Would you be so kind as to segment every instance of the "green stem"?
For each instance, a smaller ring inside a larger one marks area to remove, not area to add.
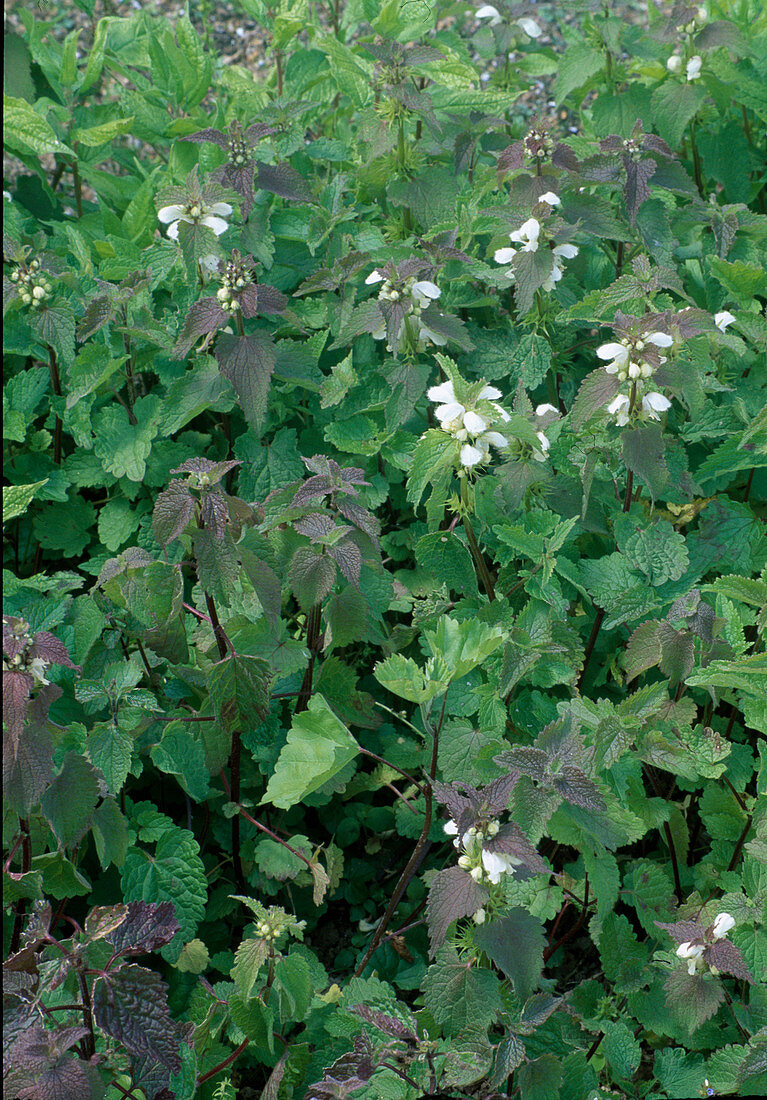
[[[241,313],[238,309],[234,314],[235,321],[238,334],[240,337],[244,337],[245,335],[244,325]]]
[[[478,574],[490,602],[495,599],[494,582],[478,543],[468,515],[470,506],[467,481],[464,477],[461,488],[461,498],[464,509],[462,520],[467,539]]]
[[[82,185],[79,170],[79,165],[76,158],[73,163],[73,177],[77,215],[80,220],[83,215],[82,190]],[[74,148],[76,153],[77,145],[75,142]]]
[[[690,139],[695,181],[701,198],[705,198],[704,191],[704,185],[700,155],[697,146],[695,135],[695,122],[694,118],[690,125]]]
[[[316,604],[309,611],[306,624],[306,643],[310,654],[309,663],[303,679],[295,709],[296,714],[306,710],[312,694],[313,682],[313,674],[316,657],[319,651],[321,642],[321,604]]]
[[[49,346],[49,370],[53,392],[57,396],[62,396],[62,390],[56,355],[52,347]],[[61,419],[57,414],[55,418],[54,435],[54,464],[59,465],[62,459],[62,434],[63,424]]]

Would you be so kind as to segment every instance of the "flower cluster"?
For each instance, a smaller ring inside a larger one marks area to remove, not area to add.
[[[222,274],[222,286],[217,292],[216,296],[223,310],[233,313],[242,308],[239,296],[245,288],[251,285],[253,281],[250,269],[253,262],[249,256],[243,261],[236,249],[232,255],[232,259],[225,265]]]
[[[641,324],[623,327],[623,333],[619,341],[606,343],[597,348],[596,355],[607,364],[604,369],[609,374],[616,374],[618,380],[628,390],[617,395],[608,407],[608,412],[615,417],[617,425],[625,426],[633,416],[658,420],[660,413],[667,410],[671,403],[664,395],[649,388],[649,382],[655,372],[667,359],[659,353],[658,348],[669,348],[673,343],[673,337],[661,331],[649,331]]]
[[[533,216],[523,223],[518,230],[513,231],[509,235],[511,242],[518,247],[507,247],[496,250],[494,254],[495,261],[502,264],[512,264],[519,252],[537,252],[540,246],[551,247],[552,261],[552,270],[542,284],[542,289],[550,293],[563,276],[565,259],[575,258],[579,251],[577,246],[567,243],[557,244],[541,236],[542,224],[540,220]],[[540,204],[544,204],[550,208],[560,205],[561,200],[552,192],[547,192],[538,199]],[[509,279],[514,279],[514,270],[511,266],[505,273]]]
[[[686,63],[685,70],[687,82],[693,81],[699,78],[702,66],[702,58],[698,55],[693,55]],[[677,54],[672,54],[666,62],[666,67],[668,71],[675,74],[681,72],[683,62],[681,57]]]
[[[427,397],[437,404],[435,414],[442,430],[452,434],[460,444],[460,462],[462,467],[469,469],[488,460],[491,446],[504,450],[509,444],[508,438],[492,428],[494,424],[510,421],[510,415],[496,401],[502,394],[494,387],[486,385],[480,390],[474,403],[464,404],[457,399],[453,382],[449,380],[427,390]]]
[[[252,899],[238,899],[245,900],[255,915],[255,930],[258,937],[271,945],[284,934],[289,934],[300,940],[304,939],[303,934],[307,922],[303,920],[298,920],[279,906],[266,907]]]
[[[395,327],[394,339],[387,346],[388,351],[397,352],[404,338],[410,336],[415,349],[422,351],[429,344],[444,347],[447,343],[447,337],[431,328],[422,315],[441,295],[441,289],[431,280],[418,280],[412,274],[400,282],[392,273],[388,275],[377,268],[365,280],[366,285],[382,284],[378,296],[379,302],[394,304],[400,316],[399,323]],[[387,336],[387,326],[385,322],[372,332],[373,339],[382,340]]]
[[[9,276],[11,282],[16,285],[19,298],[24,305],[30,305],[34,308],[40,308],[51,295],[52,285],[41,270],[40,260],[32,259],[28,265],[21,265],[14,271]]]
[[[516,867],[521,866],[523,861],[507,854],[494,852],[483,847],[483,842],[498,835],[500,827],[498,820],[492,819],[471,826],[460,836],[458,823],[451,819],[444,824],[444,830],[447,835],[453,837],[453,844],[462,853],[458,860],[458,866],[467,871],[475,882],[497,885],[503,875],[514,873]],[[480,924],[484,918],[484,911],[480,910],[480,918],[476,913],[474,919]]]
[[[32,677],[32,688],[48,685],[50,681],[45,677],[45,672],[52,662],[34,653],[34,641],[29,632],[29,624],[23,620],[3,619],[4,631],[4,646],[3,671],[25,672]]]
[[[707,949],[711,944],[724,938],[735,925],[736,921],[732,915],[724,912],[718,914],[710,928],[705,932],[703,938],[683,942],[677,947],[676,954],[679,958],[686,961],[689,975],[694,976],[698,970],[702,970],[708,965],[712,973],[718,973],[717,968],[706,962],[704,955]]]

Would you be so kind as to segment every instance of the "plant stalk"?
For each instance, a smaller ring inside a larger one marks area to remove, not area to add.
[[[62,396],[62,391],[60,377],[56,355],[54,349],[49,346],[49,370],[53,392],[58,397]],[[54,432],[54,463],[60,466],[62,458],[62,434],[63,424],[61,418],[56,413]]]

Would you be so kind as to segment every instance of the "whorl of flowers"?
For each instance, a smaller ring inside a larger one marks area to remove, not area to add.
[[[12,271],[9,277],[10,282],[14,284],[19,298],[23,305],[38,308],[42,307],[51,294],[52,284],[41,269],[40,261],[35,258],[26,263],[20,263],[16,270]]]
[[[471,826],[459,837],[459,825],[451,818],[444,826],[445,833],[453,838],[453,844],[462,853],[458,860],[458,866],[469,873],[476,882],[497,885],[503,875],[513,874],[516,868],[522,865],[523,861],[507,854],[490,851],[483,847],[483,842],[496,836],[500,828],[499,822],[494,819]],[[484,913],[482,909],[478,920],[476,913],[474,919],[480,924],[484,918]]]
[[[712,944],[726,937],[729,932],[736,924],[734,917],[725,911],[717,915],[713,923],[701,938],[684,942],[677,947],[676,954],[679,958],[685,960],[689,975],[693,976],[698,971],[704,969],[708,966],[712,973],[718,973],[717,968],[706,961],[705,952]]]
[[[574,259],[579,253],[578,247],[567,242],[556,244],[556,237],[546,232],[544,223],[541,219],[556,206],[562,204],[559,198],[554,192],[547,192],[539,198],[535,211],[540,213],[540,217],[532,216],[517,229],[509,234],[513,247],[504,247],[493,252],[495,261],[504,265],[512,264],[505,273],[509,279],[515,279],[514,263],[519,253],[536,252],[540,249],[550,248],[552,258],[552,267],[541,288],[550,293],[563,276],[565,259]]]
[[[242,258],[238,250],[233,250],[232,259],[225,264],[221,276],[222,287],[217,291],[216,296],[223,310],[233,313],[243,308],[240,299],[245,289],[253,284],[252,271],[254,264],[251,256]]]
[[[427,390],[427,398],[438,404],[435,413],[442,430],[452,435],[460,444],[459,461],[463,469],[469,469],[488,460],[490,456],[490,448],[505,449],[509,444],[508,438],[493,427],[510,420],[510,416],[495,400],[501,396],[500,390],[488,385],[482,386],[473,400],[466,398],[464,402],[458,401],[453,382],[449,380]]]
[[[158,220],[167,227],[167,235],[170,239],[178,240],[180,223],[201,226],[209,229],[217,236],[221,236],[228,228],[228,218],[232,213],[233,208],[228,202],[217,201],[220,191],[216,185],[200,187],[195,168],[187,178],[185,188],[173,187],[164,192],[162,200],[171,200],[158,208]]]
[[[503,17],[496,7],[492,5],[482,5],[475,13],[476,20],[488,20],[490,26],[498,26],[504,22]],[[529,37],[534,39],[538,37],[542,34],[542,29],[538,23],[532,17],[520,17],[514,21],[519,28]]]
[[[423,351],[430,343],[440,347],[447,345],[447,337],[429,326],[429,317],[423,316],[441,296],[441,290],[432,280],[418,279],[406,269],[402,275],[391,263],[383,269],[374,269],[365,280],[366,285],[381,284],[378,294],[378,301],[385,304],[383,313],[393,318],[393,336],[389,325],[387,350],[396,353],[404,342],[409,341],[414,350]],[[387,338],[387,323],[385,321],[370,334],[376,341]]]
[[[596,349],[597,357],[606,362],[605,371],[609,374],[615,374],[623,389],[608,406],[608,412],[613,416],[619,426],[625,426],[633,417],[659,420],[659,414],[670,408],[671,402],[662,394],[651,388],[651,380],[655,372],[667,360],[658,349],[671,347],[674,341],[670,334],[652,329],[652,317],[644,321],[619,315],[614,326],[620,337],[618,341],[605,343]]]

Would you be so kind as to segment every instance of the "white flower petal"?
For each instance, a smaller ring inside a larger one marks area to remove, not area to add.
[[[509,247],[505,247],[494,251],[494,259],[496,262],[504,264],[509,263],[513,260],[517,253],[516,249]]]
[[[538,23],[532,18],[524,17],[517,20],[517,23],[524,32],[531,38],[538,38],[542,33],[542,29]]]
[[[571,259],[577,256],[579,251],[578,247],[571,244],[564,244],[555,247],[553,250],[553,254],[567,259]]]
[[[561,205],[561,199],[554,193],[550,191],[542,194],[537,201],[546,203],[551,206]]]
[[[456,401],[436,407],[435,414],[440,423],[444,423],[453,421],[463,417],[466,410],[464,406]]]
[[[659,393],[655,392],[651,392],[642,397],[642,403],[643,409],[651,419],[658,419],[658,413],[663,412],[671,407],[671,403],[666,397]]]
[[[490,25],[492,26],[497,25],[502,22],[502,19],[498,9],[491,5],[484,5],[475,12],[475,17],[481,20],[486,19],[490,19]]]
[[[167,235],[169,239],[177,240],[179,231],[179,222],[182,220],[188,220],[186,219],[179,219],[168,225],[167,231]]]
[[[469,444],[465,444],[461,447],[460,456],[461,464],[465,467],[470,468],[485,458],[485,452],[476,447]]]
[[[427,398],[434,402],[450,402],[455,401],[455,395],[453,383],[450,379],[428,389],[427,394]]]
[[[715,919],[712,929],[712,933],[715,939],[721,939],[735,926],[736,922],[734,917],[726,912],[721,912]]]
[[[690,81],[697,79],[699,77],[702,64],[702,58],[698,55],[694,55],[687,63],[686,70],[687,80]]]
[[[603,360],[615,360],[625,362],[628,358],[628,349],[619,343],[611,342],[600,346],[596,350],[597,357]]]
[[[630,404],[629,397],[626,395],[620,394],[608,405],[607,410],[609,414],[614,415],[624,409],[628,409]]]
[[[421,295],[427,298],[435,300],[439,298],[441,294],[441,289],[429,280],[415,282],[412,287],[412,293],[416,295]]]
[[[420,332],[419,334],[422,339],[429,341],[439,347],[445,346],[448,341],[447,337],[442,334],[436,332],[421,322],[420,323]]]
[[[159,221],[164,224],[180,219],[185,212],[185,206],[174,204],[162,208],[158,211],[157,216]]]
[[[682,58],[678,55],[675,54],[670,56],[666,63],[666,67],[669,72],[676,73],[681,72],[682,62]]]
[[[535,410],[535,415],[540,418],[550,412],[559,416],[559,410],[553,404],[545,403],[537,406]]]
[[[234,210],[230,204],[223,202],[212,203],[209,207],[206,207],[205,213],[219,216],[224,218],[229,217]]]
[[[200,218],[200,224],[211,229],[217,237],[221,235],[228,229],[228,222],[221,217],[209,214],[207,214]],[[226,205],[224,204],[216,204],[219,205]]]
[[[482,441],[492,445],[499,449],[503,449],[508,447],[509,443],[508,439],[500,433],[495,431],[486,431],[482,437]]]
[[[694,959],[701,956],[704,949],[703,944],[695,944],[691,941],[686,941],[678,946],[676,950],[676,954],[679,958],[686,959]]]
[[[661,332],[653,332],[644,337],[644,342],[652,344],[659,347],[668,347],[672,346],[674,341],[671,335]]]
[[[383,281],[383,275],[377,270],[379,269],[374,269],[371,273],[365,280],[365,285],[370,285],[378,283]]]
[[[727,327],[737,319],[728,311],[723,311],[716,314],[714,318],[715,324],[720,331],[724,332]]]
[[[463,422],[464,426],[471,434],[478,435],[485,431],[488,426],[488,422],[482,417],[474,411],[467,411],[463,417]]]
[[[450,819],[443,826],[443,830],[446,834],[450,836],[454,836],[458,834],[458,825],[454,820]]]
[[[495,400],[501,397],[501,391],[494,387],[489,385],[485,385],[479,394],[479,399]]]

